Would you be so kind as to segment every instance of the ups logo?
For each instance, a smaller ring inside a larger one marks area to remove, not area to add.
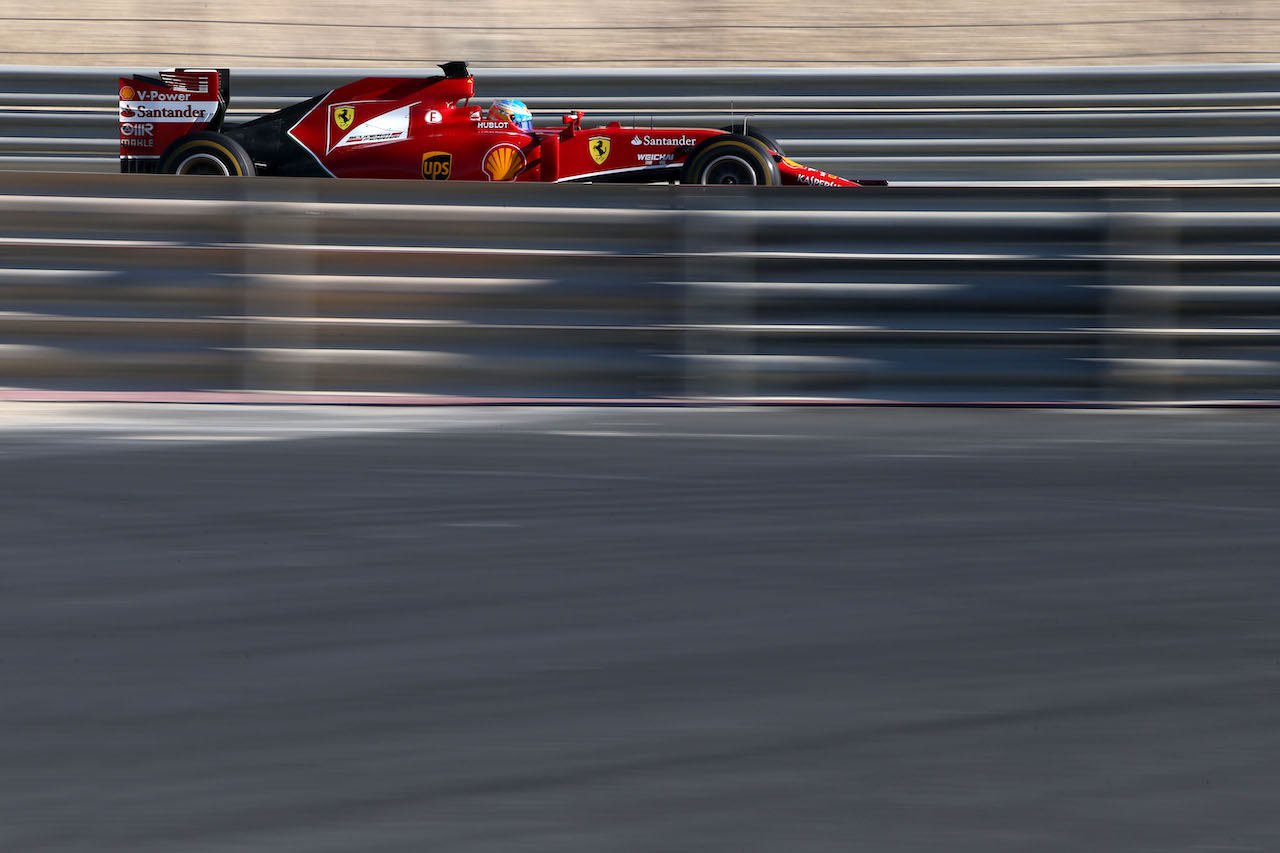
[[[452,154],[447,152],[435,151],[422,154],[422,178],[429,180],[448,180],[451,174]]]

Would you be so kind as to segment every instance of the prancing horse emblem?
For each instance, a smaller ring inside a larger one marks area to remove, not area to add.
[[[610,138],[602,137],[590,138],[589,145],[589,149],[592,157],[596,164],[603,165],[609,155],[611,142]]]
[[[339,130],[345,131],[352,123],[354,119],[354,107],[351,105],[337,105],[332,108],[333,119]]]

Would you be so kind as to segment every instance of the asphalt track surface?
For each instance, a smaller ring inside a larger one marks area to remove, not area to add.
[[[0,409],[0,851],[637,851],[1272,851],[1280,849],[1280,416],[1274,413],[867,410],[464,409],[403,411],[4,404]]]

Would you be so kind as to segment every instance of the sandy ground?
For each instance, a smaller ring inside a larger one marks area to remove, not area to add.
[[[1068,4],[1039,0],[1017,3],[982,0],[909,0],[876,4],[822,0],[789,7],[767,0],[690,4],[668,0],[623,3],[580,0],[476,0],[462,5],[391,0],[372,3],[288,0],[268,6],[248,0],[229,0],[214,4],[185,0],[164,4],[134,0],[55,0],[40,7],[9,6],[2,16],[7,34],[0,64],[77,65],[153,65],[222,63],[241,66],[394,65],[465,59],[476,65],[802,65],[823,63],[864,65],[1145,64],[1268,62],[1279,58],[1280,9],[1266,0],[1094,0]]]

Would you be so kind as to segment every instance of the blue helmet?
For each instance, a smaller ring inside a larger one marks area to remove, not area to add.
[[[498,99],[492,104],[488,113],[489,118],[496,121],[507,121],[526,134],[532,130],[532,114],[522,101],[514,99]]]

